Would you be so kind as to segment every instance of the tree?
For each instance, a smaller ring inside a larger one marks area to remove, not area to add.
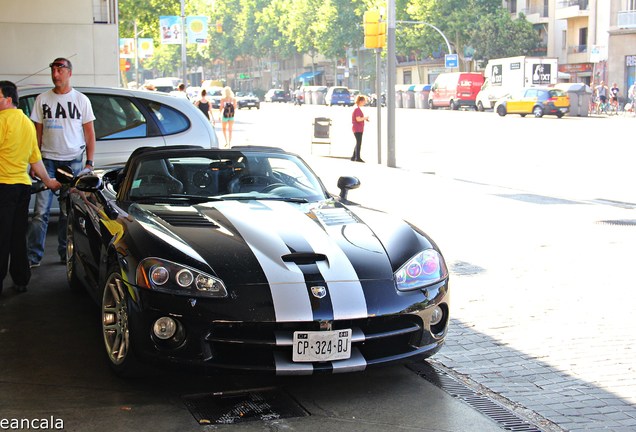
[[[479,20],[473,32],[472,43],[476,51],[475,58],[487,63],[488,59],[506,57],[525,55],[531,55],[534,49],[540,45],[540,37],[531,24],[525,18],[522,13],[517,20],[512,20],[506,11],[501,10],[491,15],[487,19],[483,18]]]

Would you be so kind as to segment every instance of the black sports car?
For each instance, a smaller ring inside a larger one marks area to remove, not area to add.
[[[71,288],[85,287],[100,306],[106,352],[114,370],[121,375],[135,374],[142,361],[155,360],[217,368],[270,371],[280,374],[363,371],[367,366],[419,356],[428,357],[440,349],[445,339],[449,317],[448,271],[437,246],[426,234],[411,225],[380,212],[347,203],[347,190],[360,186],[356,177],[339,178],[340,197],[331,196],[308,166],[297,156],[271,147],[239,147],[226,150],[179,146],[137,149],[123,167],[78,178],[71,193],[68,230],[67,275]]]

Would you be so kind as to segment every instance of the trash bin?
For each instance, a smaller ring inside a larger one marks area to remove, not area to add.
[[[328,145],[329,154],[331,154],[331,148],[330,127],[332,123],[331,118],[321,117],[316,117],[313,122],[313,136],[311,144],[311,152],[313,155],[314,145],[317,144],[324,144]]]
[[[325,103],[325,98],[327,90],[327,87],[320,86],[315,88],[312,94],[312,104],[319,105],[324,105]]]
[[[396,90],[395,95],[395,102],[396,108],[401,108],[403,107],[402,90]]]
[[[416,108],[423,109],[429,109],[429,102],[428,100],[431,86],[428,84],[415,87],[415,104]]]
[[[411,108],[411,109],[415,108],[415,90],[414,92],[415,87],[414,85],[410,85],[406,90],[402,92],[402,104],[404,108]]]
[[[304,92],[304,100],[305,104],[312,104],[312,92],[313,94],[312,87],[310,86],[306,86]]]
[[[589,105],[592,99],[592,89],[587,85],[583,83],[561,83],[554,86],[556,88],[565,91],[568,95],[570,99],[570,109],[567,115],[570,116],[588,117],[588,113]]]

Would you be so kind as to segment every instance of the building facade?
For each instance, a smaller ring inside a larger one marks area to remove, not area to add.
[[[3,1],[0,17],[0,32],[3,36],[3,61],[0,70],[0,78],[16,82],[19,86],[30,85],[51,85],[49,63],[58,56],[68,58],[73,64],[73,84],[79,86],[119,86],[119,62],[117,16],[117,0],[66,0],[62,2],[35,0],[21,0],[19,1]]]

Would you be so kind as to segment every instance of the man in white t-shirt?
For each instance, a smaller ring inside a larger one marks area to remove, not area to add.
[[[37,96],[30,119],[35,123],[37,138],[42,156],[42,160],[50,176],[54,177],[56,168],[70,165],[76,175],[84,168],[92,169],[95,146],[94,116],[90,100],[83,94],[72,88],[70,81],[72,74],[72,64],[67,58],[57,58],[50,64],[52,81],[54,88]],[[39,266],[44,253],[45,241],[53,195],[52,191],[46,190],[36,195],[34,214],[29,227],[28,240],[28,256],[31,268]],[[66,196],[68,191],[63,189],[60,194],[60,213],[58,231],[58,254],[62,263],[66,263]],[[87,159],[83,163],[85,153]]]

